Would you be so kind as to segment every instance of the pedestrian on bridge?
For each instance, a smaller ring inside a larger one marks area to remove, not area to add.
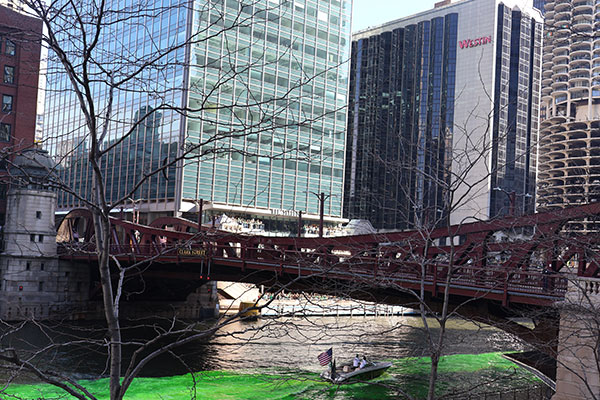
[[[542,272],[542,279],[543,287],[543,291],[546,292],[549,290],[549,276],[551,273],[551,272],[548,268],[544,268]]]

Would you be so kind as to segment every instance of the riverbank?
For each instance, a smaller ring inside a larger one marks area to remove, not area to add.
[[[317,373],[298,369],[278,370],[262,369],[234,371],[229,370],[209,371],[190,374],[157,378],[137,378],[127,395],[126,400],[156,400],[173,399],[182,400],[194,398],[206,400],[262,400],[266,399],[333,400],[356,400],[361,399],[382,400],[401,399],[402,390],[417,398],[425,397],[430,360],[425,357],[390,359],[395,364],[385,375],[367,384],[356,384],[337,387],[321,381]],[[540,385],[539,379],[523,369],[517,368],[514,364],[502,357],[502,353],[473,354],[444,356],[440,363],[439,395],[468,390],[472,395],[476,392],[501,392],[513,388]],[[12,385],[3,393],[24,399],[67,400],[73,397],[64,397],[64,393],[48,385]],[[107,379],[81,381],[80,383],[101,400],[109,399]],[[473,377],[479,383],[474,386]]]
[[[362,303],[345,300],[330,300],[310,302],[306,301],[288,300],[277,300],[261,311],[263,316],[291,315],[314,316],[396,316],[404,316],[419,315],[416,311],[405,307],[397,306],[384,305],[372,303]]]
[[[320,317],[329,316],[333,317],[360,316],[373,316],[377,317],[394,316],[414,316],[419,315],[418,311],[406,307],[362,302],[357,302],[349,300],[329,299],[324,300],[318,299],[310,300],[304,299],[300,300],[296,299],[284,299],[272,301],[268,306],[261,309],[261,315],[266,317],[279,316],[301,316]],[[239,305],[231,304],[223,302],[220,307],[221,312],[225,314],[236,314],[239,310]]]

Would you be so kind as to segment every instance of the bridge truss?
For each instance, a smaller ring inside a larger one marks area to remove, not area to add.
[[[561,231],[566,222],[586,218],[593,218],[600,214],[600,203],[531,215],[470,223],[443,228],[365,235],[318,238],[255,236],[227,232],[204,226],[185,219],[170,217],[159,218],[147,226],[111,217],[111,256],[114,261],[127,266],[135,265],[139,272],[149,278],[204,282],[211,279],[251,282],[255,283],[292,282],[297,289],[327,292],[328,286],[335,285],[363,293],[362,298],[374,300],[391,299],[394,292],[409,295],[422,289],[431,298],[436,298],[446,291],[461,301],[468,299],[488,300],[505,308],[519,306],[549,306],[564,297],[569,276],[596,277],[600,271],[598,252],[600,241],[599,234],[574,234]],[[78,209],[70,212],[63,220],[58,230],[59,254],[64,259],[94,262],[96,258],[95,235],[89,211]]]

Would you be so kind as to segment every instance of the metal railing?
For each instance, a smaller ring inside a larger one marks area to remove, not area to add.
[[[518,388],[500,392],[493,392],[475,393],[471,394],[467,393],[454,396],[444,396],[440,399],[447,400],[549,400],[552,396],[554,392],[549,388],[545,386],[534,386],[536,387]]]

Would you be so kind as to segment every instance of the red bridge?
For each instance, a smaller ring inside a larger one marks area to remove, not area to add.
[[[568,275],[595,277],[600,272],[597,251],[600,238],[597,234],[570,236],[560,232],[566,222],[600,215],[600,203],[545,213],[434,229],[381,234],[320,238],[253,236],[232,233],[204,227],[199,231],[196,223],[185,219],[169,217],[161,218],[146,226],[111,217],[112,229],[111,255],[114,261],[127,266],[134,266],[147,281],[156,278],[164,285],[169,281],[183,281],[196,286],[210,279],[257,283],[265,285],[290,284],[293,289],[315,292],[349,291],[364,299],[397,303],[411,291],[419,291],[422,285],[428,296],[435,298],[446,290],[458,300],[471,299],[485,299],[503,307],[516,307],[524,305],[548,306],[565,296]],[[96,262],[93,225],[87,210],[74,210],[65,217],[58,231],[59,253],[62,259]]]

